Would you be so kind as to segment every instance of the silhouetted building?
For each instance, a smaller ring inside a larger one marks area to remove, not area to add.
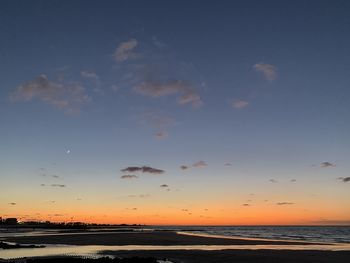
[[[8,218],[4,220],[4,224],[9,225],[16,225],[18,222],[17,218]]]

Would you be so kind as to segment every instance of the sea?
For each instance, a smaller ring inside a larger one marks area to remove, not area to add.
[[[190,233],[199,234],[215,235],[220,236],[260,239],[279,240],[302,241],[329,243],[350,243],[350,226],[155,226],[154,229],[171,230]]]

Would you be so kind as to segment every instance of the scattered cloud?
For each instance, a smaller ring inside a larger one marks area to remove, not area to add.
[[[40,186],[46,186],[46,184],[40,184]]]
[[[93,83],[93,91],[97,92],[101,92],[101,82],[99,77],[95,72],[91,71],[82,71],[81,74],[81,76],[89,80]]]
[[[166,184],[162,184],[161,186],[160,184],[160,187],[164,188],[168,188],[170,187]]]
[[[207,163],[201,160],[202,161],[195,162],[194,164],[190,165],[182,165],[179,167],[183,170],[186,170],[192,168],[190,167],[199,168],[206,167],[207,165]]]
[[[233,107],[237,109],[242,109],[248,106],[249,104],[249,102],[245,100],[236,100],[232,102],[232,107]]]
[[[156,130],[156,132],[154,135],[155,138],[161,140],[167,138],[169,134],[167,130],[172,126],[175,125],[175,120],[167,116],[160,112],[152,111],[148,111],[146,112],[141,114],[140,116],[140,120],[142,124],[145,124]]]
[[[270,64],[260,63],[256,63],[258,64],[253,65],[253,67],[257,72],[261,72],[265,77],[267,80],[272,81],[276,79],[277,75],[277,69],[274,65]]]
[[[66,214],[61,214],[55,213],[57,214],[48,214],[48,216],[60,217],[65,215]]]
[[[92,99],[87,95],[84,88],[78,83],[74,83],[64,84],[59,82],[55,82],[49,81],[46,75],[40,75],[35,79],[24,84],[16,88],[16,89],[10,96],[10,101],[30,101],[34,99],[37,99],[54,107],[64,111],[65,113],[76,114],[80,112],[82,106],[87,103]]]
[[[11,202],[7,204],[11,205],[16,205],[18,203],[13,202]]]
[[[123,175],[119,178],[124,179],[134,179],[138,178],[138,176],[136,175],[129,174],[131,175],[127,174],[129,175]]]
[[[338,180],[341,180],[343,182],[350,182],[350,177],[339,177]]]
[[[168,137],[168,132],[164,131],[159,131],[161,132],[158,132],[154,135],[156,139],[162,140],[163,139],[164,139]]]
[[[165,48],[167,45],[161,41],[155,36],[153,36],[152,39],[154,45],[159,48]]]
[[[52,187],[58,187],[63,188],[67,186],[63,184],[62,184],[51,184]]]
[[[200,96],[192,90],[188,90],[183,94],[182,94],[180,98],[177,100],[178,104],[192,104],[193,107],[200,107],[203,103]]]
[[[119,91],[120,87],[117,85],[114,84],[110,86],[110,89],[114,92],[115,92]]]
[[[60,178],[58,175],[52,175],[52,177],[57,179]]]
[[[135,211],[139,209],[135,207],[133,208],[126,208],[126,210],[131,210]]]
[[[200,107],[203,103],[200,97],[194,90],[192,86],[186,81],[176,79],[174,80],[161,81],[147,80],[142,82],[134,87],[134,91],[142,95],[150,97],[157,98],[171,95],[180,94],[180,97],[178,97],[177,102],[179,104],[192,104],[193,107]]]
[[[270,179],[269,182],[274,183],[278,183],[278,181],[274,179]]]
[[[251,204],[245,203],[241,205],[247,207],[250,206],[251,206]]]
[[[141,123],[146,124],[151,127],[160,130],[165,130],[169,127],[175,125],[175,120],[170,117],[167,116],[160,112],[152,111],[148,111],[144,113],[143,112],[140,116],[140,119]]]
[[[120,43],[116,49],[114,55],[115,60],[118,62],[123,62],[129,59],[132,59],[136,57],[136,55],[133,51],[138,45],[138,41],[135,39],[130,39],[130,40]]]
[[[322,168],[335,167],[336,165],[330,162],[322,162],[320,165]]]
[[[280,202],[276,203],[276,205],[294,205],[294,203],[290,202]]]
[[[129,173],[138,172],[146,173],[157,174],[162,174],[166,171],[159,169],[154,168],[147,166],[139,166],[141,167],[135,166],[130,166],[132,167],[128,167],[121,170],[123,172],[131,172]]]
[[[232,164],[228,162],[223,165],[227,166],[232,166]]]
[[[99,77],[95,72],[91,71],[82,71],[81,73],[81,77],[82,76],[86,78],[97,80],[99,80]]]
[[[146,198],[151,196],[148,194],[140,194],[138,195],[129,195],[126,197],[133,198]]]
[[[202,167],[206,167],[207,166],[206,162],[202,161],[199,161],[195,163],[191,166],[198,168]]]
[[[298,180],[294,179],[291,179],[290,182],[296,182]]]

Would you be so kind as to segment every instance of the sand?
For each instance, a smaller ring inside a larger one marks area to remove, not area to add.
[[[321,263],[325,262],[330,263],[343,263],[350,262],[350,251],[310,251],[306,250],[304,251],[282,250],[227,250],[213,251],[191,250],[167,250],[169,251],[160,250],[158,251],[116,251],[108,252],[108,254],[123,257],[137,256],[148,257],[154,257],[160,259],[166,258],[171,261],[177,263],[236,263]]]
[[[304,243],[298,242],[297,245],[304,245],[306,249],[310,248],[310,250],[269,250],[265,249],[255,250],[246,249],[242,250],[224,249],[226,250],[186,250],[182,249],[174,250],[120,250],[102,251],[101,254],[108,255],[114,255],[120,257],[131,257],[135,256],[146,257],[154,257],[160,259],[166,258],[176,263],[202,263],[206,262],[225,263],[253,263],[316,263],[320,262],[341,263],[350,262],[350,251],[323,251],[311,250],[314,243]],[[3,238],[5,241],[23,244],[56,244],[79,245],[104,245],[108,246],[117,245],[157,245],[161,246],[176,245],[295,245],[295,242],[280,241],[258,240],[230,239],[224,238],[183,235],[175,232],[165,231],[154,231],[156,232],[102,233],[59,234],[51,235],[13,237]]]
[[[96,233],[86,233],[64,234],[36,236],[9,237],[4,239],[4,241],[20,243],[21,244],[55,244],[78,245],[161,245],[165,246],[170,245],[291,245],[296,244],[295,242],[281,241],[257,240],[234,239],[211,237],[185,235],[170,231],[155,231],[153,232],[140,232],[102,233],[104,232]],[[299,245],[307,245],[312,244],[305,242],[306,243],[298,242]]]

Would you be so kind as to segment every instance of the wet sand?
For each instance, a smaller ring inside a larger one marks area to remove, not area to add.
[[[206,262],[219,263],[321,263],[325,262],[330,263],[341,263],[350,262],[350,251],[314,251],[306,250],[302,251],[284,250],[226,250],[214,251],[192,250],[163,250],[159,251],[110,251],[106,253],[120,257],[140,256],[145,257],[154,257],[158,259],[162,259],[166,258],[171,261],[177,263],[202,263]]]
[[[167,231],[156,231],[152,232],[132,232],[110,233],[111,232],[90,233],[59,234],[36,236],[9,237],[4,239],[4,241],[25,244],[54,244],[77,245],[157,245],[161,246],[176,245],[291,245],[295,244],[302,245],[314,245],[314,243],[302,242],[295,243],[295,242],[284,241],[256,240],[233,239],[214,237],[196,236],[179,234],[175,232]]]
[[[127,258],[136,256],[143,257],[153,257],[159,259],[168,259],[176,263],[198,263],[209,262],[226,263],[230,262],[239,263],[243,262],[248,263],[252,262],[259,263],[299,263],[324,262],[339,263],[350,262],[350,251],[330,251],[312,250],[315,243],[284,241],[241,239],[185,235],[169,231],[155,231],[153,232],[129,232],[113,233],[109,232],[87,233],[77,233],[30,236],[14,237],[3,238],[4,241],[20,243],[21,244],[54,244],[77,245],[101,245],[110,246],[139,245],[143,246],[148,245],[152,246],[211,245],[247,245],[247,249],[241,249],[237,250],[233,249],[215,250],[198,250],[194,249],[186,250],[182,248],[174,250],[165,248],[161,250],[115,250],[112,247],[98,253],[102,255],[110,255]],[[286,246],[298,244],[304,246],[306,250],[282,250],[266,249],[250,250],[248,245],[282,245]]]

